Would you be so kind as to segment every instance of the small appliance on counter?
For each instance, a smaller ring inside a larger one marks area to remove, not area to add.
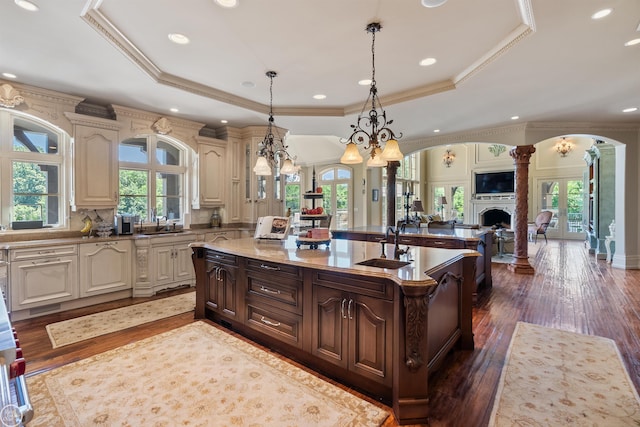
[[[120,215],[115,215],[114,220],[114,231],[116,235],[128,235],[133,234],[134,230],[135,220],[135,216],[130,214],[122,214]]]

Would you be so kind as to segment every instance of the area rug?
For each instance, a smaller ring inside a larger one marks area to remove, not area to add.
[[[29,426],[221,426],[332,426],[378,426],[389,416],[388,412],[212,325],[199,321],[177,329],[115,349],[26,379],[35,415]]]
[[[490,419],[489,426],[636,426],[640,426],[640,399],[624,365],[615,342],[607,338],[587,335],[518,322],[511,340]]]
[[[139,325],[194,310],[195,306],[195,291],[143,303],[135,304],[129,306],[80,317],[46,325],[47,331],[53,347],[56,348]]]

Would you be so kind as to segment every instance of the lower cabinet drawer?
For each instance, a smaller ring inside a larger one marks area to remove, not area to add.
[[[284,279],[279,282],[265,279],[262,275],[256,276],[251,273],[247,273],[247,298],[250,303],[254,303],[258,306],[268,305],[297,314],[302,314],[302,283],[299,281],[286,280]]]
[[[259,306],[247,304],[247,325],[253,329],[274,337],[295,347],[302,348],[302,339],[301,335],[302,329],[302,317],[297,315],[281,312],[274,312]]]

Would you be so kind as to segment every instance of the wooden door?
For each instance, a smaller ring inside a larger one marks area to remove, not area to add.
[[[343,292],[333,289],[317,285],[313,285],[313,313],[312,354],[346,369],[347,367],[347,360],[346,356],[348,335],[346,329],[346,309],[347,299]]]

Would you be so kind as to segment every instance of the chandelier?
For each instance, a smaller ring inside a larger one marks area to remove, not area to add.
[[[383,108],[378,97],[375,76],[375,34],[381,30],[381,23],[371,23],[366,26],[366,31],[372,34],[372,76],[369,94],[355,125],[351,125],[353,132],[346,141],[345,151],[340,160],[342,164],[355,164],[362,163],[363,159],[358,150],[357,145],[366,144],[364,149],[370,151],[370,156],[366,166],[373,167],[386,166],[388,161],[400,161],[405,157],[400,150],[395,134],[388,126],[392,124],[394,120],[387,120],[386,113]],[[365,111],[370,102],[371,109],[365,116]],[[401,138],[403,133],[400,133],[397,138]],[[367,132],[366,128],[371,128]]]
[[[253,170],[256,175],[267,176],[272,175],[272,168],[276,166],[279,162],[282,162],[280,173],[286,175],[295,174],[297,170],[294,166],[293,160],[287,151],[288,146],[285,145],[284,140],[278,133],[277,127],[274,129],[278,137],[274,136],[273,98],[273,78],[277,76],[276,71],[269,71],[265,74],[270,80],[270,97],[268,127],[267,132],[263,140],[259,145],[259,149],[257,153],[258,157]]]

